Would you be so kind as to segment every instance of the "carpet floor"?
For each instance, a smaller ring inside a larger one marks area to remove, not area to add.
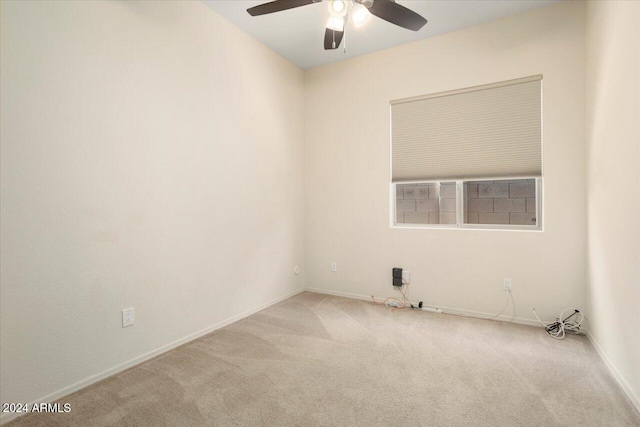
[[[541,328],[407,310],[392,311],[369,302],[305,292],[60,400],[72,404],[71,413],[30,414],[9,424],[13,426],[345,426],[384,426],[407,423],[428,426],[640,426],[640,415],[622,391],[588,340],[582,336],[570,336],[562,341],[550,339]]]

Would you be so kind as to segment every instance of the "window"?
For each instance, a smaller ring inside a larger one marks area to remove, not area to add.
[[[457,213],[456,182],[436,182],[430,183],[398,184],[395,189],[396,195],[396,223],[401,224],[457,224]]]
[[[521,79],[391,102],[392,154],[393,224],[401,227],[411,225],[433,227],[541,229],[542,149],[541,75]]]
[[[540,229],[540,178],[527,178],[525,179],[502,179],[474,181],[455,181],[408,183],[394,184],[395,200],[394,225],[401,226],[426,225],[438,227],[526,229]]]
[[[469,224],[530,226],[537,226],[538,209],[536,185],[536,179],[522,179],[516,180],[471,181],[463,182],[463,224]]]

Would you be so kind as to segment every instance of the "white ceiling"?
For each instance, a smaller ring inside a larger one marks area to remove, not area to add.
[[[343,52],[342,46],[335,51],[325,51],[323,47],[324,32],[328,15],[327,1],[267,15],[252,17],[247,13],[246,9],[268,1],[224,0],[202,0],[205,4],[230,21],[301,68],[306,69],[346,59],[490,21],[519,13],[558,1],[551,0],[398,0],[398,2],[425,17],[429,22],[418,32],[407,30],[374,17],[362,28],[356,30],[352,23],[346,30],[347,52]]]

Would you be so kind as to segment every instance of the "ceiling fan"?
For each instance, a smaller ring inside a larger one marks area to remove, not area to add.
[[[415,12],[397,3],[393,0],[329,0],[329,19],[325,30],[324,45],[325,50],[337,49],[342,42],[348,17],[350,16],[356,27],[360,27],[368,22],[372,14],[391,23],[410,30],[419,31],[428,21]],[[276,0],[247,9],[248,13],[252,16],[257,16],[277,12],[320,2],[324,0]]]

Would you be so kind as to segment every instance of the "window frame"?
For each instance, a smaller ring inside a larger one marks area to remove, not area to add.
[[[390,182],[391,209],[390,228],[401,229],[437,229],[460,230],[486,230],[509,231],[529,231],[540,232],[544,231],[543,224],[543,194],[542,190],[543,184],[543,177],[529,176],[527,177],[509,177],[487,178],[445,179],[438,180],[395,182]],[[536,225],[488,224],[464,224],[464,199],[463,190],[465,182],[478,181],[500,181],[529,180],[532,179],[535,181]],[[396,186],[410,184],[435,184],[439,185],[442,183],[456,183],[456,224],[425,224],[397,223],[397,211]]]

